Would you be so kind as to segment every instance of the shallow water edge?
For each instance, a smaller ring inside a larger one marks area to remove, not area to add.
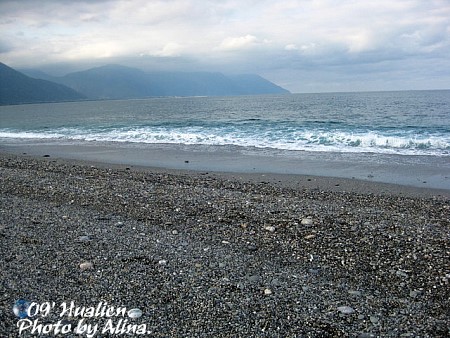
[[[33,140],[0,140],[0,152],[13,154],[55,158],[102,163],[106,165],[124,165],[142,169],[163,170],[175,170],[229,174],[235,177],[285,182],[301,184],[321,186],[329,189],[335,187],[342,189],[342,182],[347,181],[354,191],[355,181],[366,190],[369,183],[385,184],[385,189],[371,188],[377,191],[389,191],[393,193],[409,188],[418,190],[417,195],[421,191],[431,190],[432,195],[450,195],[450,160],[444,157],[384,155],[376,154],[354,154],[295,152],[285,152],[269,149],[262,149],[243,147],[205,146],[193,146],[168,144],[148,145],[128,143],[70,142]],[[393,185],[388,190],[387,185]]]

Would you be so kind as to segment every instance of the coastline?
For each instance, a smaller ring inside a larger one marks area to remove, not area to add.
[[[302,185],[327,189],[343,185],[338,191],[348,190],[362,192],[369,190],[405,193],[450,196],[450,163],[446,157],[412,156],[381,154],[371,154],[303,152],[288,152],[266,149],[217,146],[200,146],[172,144],[144,144],[136,143],[76,141],[64,142],[57,140],[34,140],[2,139],[0,143],[0,152],[19,155],[25,155],[38,157],[47,156],[54,159],[94,163],[107,166],[127,166],[142,170],[164,170],[213,173],[233,177],[253,180],[264,179],[273,182],[279,181]]]
[[[0,155],[1,178],[0,249],[4,291],[0,303],[0,331],[2,336],[17,337],[17,319],[10,309],[17,299],[24,298],[37,302],[74,303],[78,306],[93,307],[103,301],[113,306],[142,309],[143,316],[129,321],[145,325],[148,335],[170,337],[187,336],[223,337],[236,336],[322,336],[345,337],[407,336],[444,337],[449,333],[448,255],[450,202],[447,196],[416,188],[401,192],[400,187],[370,182],[309,176],[223,173],[149,168],[117,164],[87,162],[50,157],[5,154]],[[67,317],[64,322],[73,328],[81,318]],[[55,312],[43,319],[51,324],[60,319]],[[89,322],[102,324],[102,318],[89,318]]]

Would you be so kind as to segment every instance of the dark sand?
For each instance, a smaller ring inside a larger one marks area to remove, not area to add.
[[[286,152],[260,148],[196,145],[168,144],[149,144],[108,142],[66,141],[56,140],[0,139],[0,152],[38,156],[49,155],[53,158],[61,158],[145,167],[198,171],[261,174],[267,173],[289,175],[312,175],[326,177],[355,179],[370,182],[387,183],[427,189],[440,189],[450,191],[450,157],[416,156],[407,156],[365,153],[356,154],[352,153],[298,152]]]
[[[32,318],[48,326],[59,321],[73,330],[83,318],[60,315],[62,303],[72,301],[79,307],[95,307],[102,301],[110,306],[142,309],[143,317],[135,319],[127,318],[127,324],[145,324],[147,336],[162,337],[447,337],[449,333],[449,224],[450,206],[448,190],[423,189],[347,179],[292,175],[193,172],[75,161],[60,159],[2,154],[0,158],[0,264],[2,271],[0,288],[0,337],[18,337],[17,319],[12,312],[14,301],[22,298],[42,304],[48,302],[55,305],[48,315]],[[99,325],[97,336],[119,336],[101,332],[108,318],[84,318],[85,322]],[[125,317],[112,317],[114,324]],[[72,332],[61,336],[79,336]]]

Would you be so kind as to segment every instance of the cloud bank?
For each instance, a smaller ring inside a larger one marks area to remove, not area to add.
[[[211,70],[231,72],[255,72],[295,92],[322,91],[450,88],[450,2],[446,0],[381,0],[377,1],[331,0],[282,0],[278,1],[230,0],[219,1],[211,0],[117,0],[79,1],[23,0],[19,1],[0,1],[0,61],[14,67],[48,67],[55,64],[73,65],[102,64],[115,62],[147,68],[190,70]]]

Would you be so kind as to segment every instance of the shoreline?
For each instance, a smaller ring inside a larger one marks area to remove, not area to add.
[[[168,337],[193,336],[211,337],[252,336],[264,337],[285,336],[359,337],[398,336],[445,337],[449,332],[448,253],[450,200],[444,196],[390,192],[371,182],[359,191],[334,191],[343,187],[330,178],[321,189],[313,179],[298,182],[298,175],[291,182],[284,176],[242,176],[231,174],[141,168],[61,159],[0,154],[0,185],[0,264],[3,268],[2,295],[0,299],[0,333],[5,337],[17,337],[17,320],[11,308],[16,300],[24,299],[40,303],[55,302],[56,306],[73,301],[79,307],[94,308],[102,302],[111,306],[142,310],[143,315],[137,319],[127,318],[132,324],[145,325],[148,336]],[[56,309],[40,320],[52,324],[62,319],[73,330],[81,318],[59,317]],[[106,318],[87,318],[88,323],[104,326]]]
[[[317,191],[345,193],[353,193],[366,195],[387,196],[397,196],[401,197],[450,199],[450,190],[419,187],[350,178],[292,174],[268,173],[229,172],[187,169],[179,169],[138,165],[134,165],[119,163],[109,163],[92,160],[49,157],[45,157],[33,155],[21,155],[5,153],[0,152],[0,158],[6,157],[11,158],[17,157],[20,158],[74,166],[80,166],[95,167],[106,170],[110,169],[122,171],[149,174],[167,174],[184,177],[191,177],[202,178],[207,177],[220,180],[254,184],[268,184],[276,187],[307,191]]]
[[[107,166],[126,166],[141,170],[162,170],[197,173],[202,172],[244,179],[288,182],[287,185],[296,184],[324,189],[342,186],[339,191],[347,190],[364,192],[368,190],[408,193],[419,196],[423,193],[429,196],[437,194],[450,197],[450,175],[446,174],[450,168],[450,163],[444,158],[432,159],[402,156],[377,154],[334,154],[298,152],[294,154],[277,153],[273,150],[257,149],[249,150],[236,147],[212,146],[190,146],[171,144],[145,144],[90,142],[72,142],[62,143],[58,141],[28,140],[1,140],[0,145],[0,153],[40,157],[47,156],[52,159],[83,162]]]

